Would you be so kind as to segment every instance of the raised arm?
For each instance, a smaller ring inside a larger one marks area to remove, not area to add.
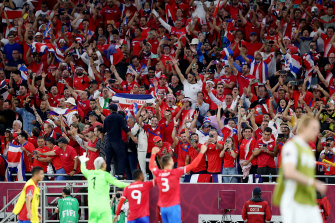
[[[183,83],[185,79],[182,73],[181,72],[180,67],[179,69],[178,63],[176,59],[172,58],[172,62],[179,77],[182,84],[183,84]]]
[[[206,145],[202,145],[199,153],[195,159],[194,158],[193,162],[185,167],[185,172],[189,172],[198,166],[207,150],[207,146]]]

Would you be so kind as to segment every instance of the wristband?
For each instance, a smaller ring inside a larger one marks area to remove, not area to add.
[[[76,169],[71,170],[74,171],[76,172]]]

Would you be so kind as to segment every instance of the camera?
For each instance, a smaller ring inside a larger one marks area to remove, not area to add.
[[[210,134],[209,135],[210,138],[214,138],[214,135]]]

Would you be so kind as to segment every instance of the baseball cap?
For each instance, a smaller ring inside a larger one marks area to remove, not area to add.
[[[206,122],[201,126],[204,128],[210,127],[211,126],[210,123]]]
[[[256,35],[257,37],[257,33],[255,32],[251,32],[249,35],[249,36]]]
[[[166,75],[161,75],[160,78],[164,78],[167,79]]]
[[[259,187],[255,187],[253,190],[253,195],[261,195],[261,189]]]
[[[69,97],[65,102],[65,103],[69,103],[73,105],[76,105],[75,99],[73,97]]]
[[[42,33],[40,32],[38,32],[34,35],[37,36],[42,36]]]
[[[162,140],[160,136],[155,136],[153,139],[154,143],[156,143]]]
[[[193,38],[190,44],[191,45],[198,45],[199,41],[197,38]]]
[[[184,95],[184,91],[182,90],[178,90],[175,94],[177,95],[175,96]]]

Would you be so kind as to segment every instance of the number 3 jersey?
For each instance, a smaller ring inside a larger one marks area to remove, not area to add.
[[[123,193],[122,198],[127,199],[128,199],[129,206],[128,221],[132,221],[139,218],[147,216],[149,216],[149,193],[150,189],[154,186],[154,182],[152,181],[144,182],[136,181],[125,188]]]
[[[170,170],[158,169],[156,166],[152,171],[153,174],[156,178],[156,182],[159,188],[159,195],[158,206],[161,207],[169,207],[180,204],[180,177],[186,173],[186,167],[182,167],[175,169]]]

